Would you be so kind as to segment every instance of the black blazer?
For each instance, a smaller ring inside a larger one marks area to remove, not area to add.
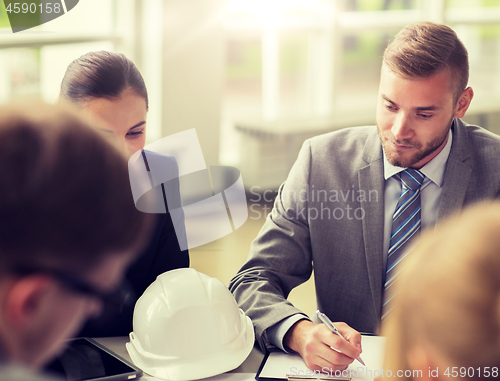
[[[167,271],[179,268],[189,267],[189,255],[188,250],[181,251],[176,234],[170,213],[155,214],[157,219],[156,226],[154,230],[149,244],[140,256],[130,265],[125,277],[135,292],[135,299],[128,308],[124,308],[120,313],[107,319],[106,312],[99,318],[91,319],[84,327],[78,336],[93,337],[120,336],[128,336],[133,329],[132,326],[133,312],[136,300],[140,297],[149,285],[155,280],[157,276]],[[148,172],[149,167],[143,151],[143,155]],[[165,198],[165,184],[162,184],[162,188]],[[169,184],[170,185],[178,188],[178,183]]]

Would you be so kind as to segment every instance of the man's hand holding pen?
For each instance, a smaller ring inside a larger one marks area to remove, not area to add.
[[[361,352],[361,334],[344,323],[334,323],[344,338],[335,334],[324,324],[317,324],[307,320],[301,320],[292,326],[285,336],[284,343],[286,347],[300,354],[306,365],[312,370],[321,370],[326,368],[333,371],[346,369],[352,362],[360,356]]]

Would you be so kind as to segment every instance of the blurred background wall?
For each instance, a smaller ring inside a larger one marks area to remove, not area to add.
[[[284,181],[304,139],[314,135],[350,126],[374,124],[376,99],[382,53],[387,43],[403,25],[421,20],[445,23],[454,28],[468,49],[471,67],[470,83],[476,94],[465,120],[500,134],[500,0],[81,0],[76,7],[63,16],[41,26],[12,34],[4,6],[0,1],[0,103],[25,95],[38,95],[49,102],[56,102],[65,68],[72,60],[90,51],[103,49],[122,52],[135,61],[145,78],[150,98],[147,139],[149,143],[178,131],[196,127],[207,165],[233,165],[241,170],[250,201],[257,205],[249,213],[249,220],[241,230],[216,242],[192,251],[192,265],[227,282],[247,257],[249,243],[259,230],[278,186]]]

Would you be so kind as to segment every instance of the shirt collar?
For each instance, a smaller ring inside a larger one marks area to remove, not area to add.
[[[444,181],[444,177],[446,166],[447,161],[451,150],[452,140],[452,130],[450,129],[448,136],[448,140],[445,146],[438,155],[431,160],[423,167],[420,170],[424,175],[437,185],[441,187]],[[395,166],[389,163],[386,157],[385,151],[383,151],[384,165],[384,176],[385,180],[386,180],[404,170],[405,168]]]

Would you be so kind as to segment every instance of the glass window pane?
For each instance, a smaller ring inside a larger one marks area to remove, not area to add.
[[[38,48],[20,48],[18,49],[6,49],[0,50],[0,102],[8,102],[10,99],[22,96],[35,96],[40,94],[40,75],[39,71],[40,51]]]
[[[113,32],[113,1],[93,0],[84,0],[79,2],[73,9],[66,14],[38,27],[37,30],[58,33],[63,33],[67,35],[79,34],[83,33],[88,34],[105,34]]]
[[[229,38],[226,47],[226,79],[224,99],[224,111],[231,116],[250,116],[261,115],[262,111],[262,104],[261,100],[262,92],[262,46],[260,37],[250,38]]]
[[[500,7],[500,0],[448,0],[447,3],[447,7],[450,8],[471,8],[492,7]]]
[[[307,100],[308,61],[308,50],[310,42],[310,33],[302,32],[290,33],[283,34],[280,40],[280,50],[279,54],[280,62],[280,74],[279,78],[280,88],[279,94],[280,100],[280,105],[279,114],[287,117],[304,116],[311,112]]]
[[[486,112],[493,112],[498,110],[500,91],[500,26],[496,25],[487,25],[483,26],[475,25],[458,25],[453,27],[468,50],[470,67],[470,73],[469,84],[473,89],[475,94],[470,108],[469,113]]]
[[[335,96],[336,103],[335,107],[338,112],[355,112],[360,113],[365,112],[367,115],[375,110],[376,100],[380,76],[380,71],[383,53],[389,41],[393,38],[397,31],[386,32],[362,32],[345,36],[343,40],[343,47],[342,58],[339,63],[340,67],[339,74],[337,78],[338,83],[336,87],[337,89]]]
[[[5,9],[5,5],[3,1],[1,2],[0,3],[0,30],[4,28],[9,28],[10,30],[10,24],[7,13]]]
[[[418,0],[346,0],[345,11],[371,11],[394,10],[399,10],[416,9],[418,6]]]
[[[27,33],[39,32],[52,33],[57,33],[64,36],[83,34],[109,34],[113,33],[115,28],[113,15],[114,7],[114,0],[85,0],[78,3],[73,9],[50,21],[29,29]],[[10,24],[3,0],[0,4],[0,29],[10,30]],[[32,17],[27,20],[27,25],[31,25],[34,21]],[[39,13],[32,15],[28,11],[27,16],[33,16],[40,17]],[[2,36],[2,38],[13,37],[12,32],[10,36]]]
[[[49,46],[39,48],[20,48],[0,49],[0,102],[7,102],[12,99],[23,96],[34,96],[41,97],[47,102],[52,103],[57,101],[60,89],[60,85],[68,64],[80,56],[90,51],[101,50],[113,50],[113,44],[109,42],[99,42],[97,43],[74,44]]]

